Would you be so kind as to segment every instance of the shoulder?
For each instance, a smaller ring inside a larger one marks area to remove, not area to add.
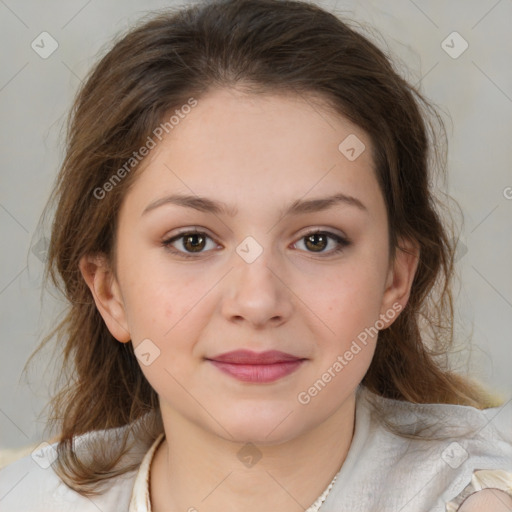
[[[388,431],[385,426],[383,419],[398,427],[397,430],[414,437],[416,444],[421,445],[432,446],[437,443],[445,444],[447,440],[457,440],[463,442],[473,443],[482,453],[487,449],[489,454],[501,452],[496,447],[503,448],[507,454],[512,447],[512,399],[505,401],[502,406],[481,410],[469,406],[446,404],[418,404],[390,399],[381,397],[365,389],[361,394],[366,406],[370,411],[371,421],[375,429]],[[409,444],[408,440],[400,436],[393,436],[396,442]],[[368,406],[370,401],[376,404],[382,415],[378,414],[377,410]]]
[[[390,507],[404,507],[403,512],[410,510],[437,510],[445,512],[445,507],[450,501],[458,505],[470,494],[489,487],[512,489],[512,402],[490,409],[480,410],[472,407],[446,404],[416,404],[380,397],[363,388],[359,396],[361,400],[356,410],[356,429],[361,427],[364,439],[360,440],[354,474],[350,476],[351,482],[362,491],[369,488],[373,489],[373,499]],[[395,425],[394,430],[387,425]]]
[[[131,492],[137,471],[131,471],[109,480],[108,488],[98,495],[87,497],[68,487],[61,479],[54,470],[53,465],[57,455],[56,449],[57,443],[51,444],[43,443],[30,454],[12,463],[0,470],[0,501],[3,512],[30,512],[65,511],[69,512],[78,511],[83,512],[100,510],[104,512],[128,510]],[[107,444],[112,442],[111,431],[98,431],[91,434],[86,434],[75,439],[79,445],[92,437]],[[134,446],[135,450],[139,449],[141,453],[145,447]]]
[[[458,512],[510,512],[512,509],[512,496],[508,493],[501,490],[488,488],[475,493],[465,500],[458,510]]]

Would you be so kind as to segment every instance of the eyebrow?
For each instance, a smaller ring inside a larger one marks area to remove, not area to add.
[[[172,204],[197,210],[202,212],[227,215],[233,217],[238,213],[238,209],[223,202],[214,200],[204,197],[193,195],[174,194],[159,199],[149,204],[142,213],[143,215],[163,205]],[[360,210],[367,213],[368,211],[364,204],[357,198],[342,193],[339,193],[323,198],[304,200],[295,200],[290,206],[280,211],[280,216],[289,215],[295,215],[322,211],[333,207],[339,204],[343,204],[355,207]]]

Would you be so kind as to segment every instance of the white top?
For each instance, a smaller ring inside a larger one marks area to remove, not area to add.
[[[307,511],[336,512],[455,512],[468,495],[483,488],[498,488],[512,496],[512,399],[501,407],[481,411],[472,407],[442,404],[414,404],[378,397],[360,385],[356,398],[355,431],[347,456],[328,493],[328,487]],[[31,454],[0,470],[0,511],[5,512],[56,512],[60,511],[73,512],[151,512],[148,487],[149,469],[154,452],[163,438],[162,434],[150,447],[135,443],[130,449],[129,456],[139,464],[138,469],[111,479],[106,491],[98,497],[85,497],[67,487],[54,472],[51,464],[55,458],[55,445],[44,444]],[[369,404],[368,397],[373,397],[380,403],[393,422],[408,425],[412,432],[417,421],[427,420],[433,423],[440,433],[451,435],[447,440],[410,440],[391,433],[378,421]],[[76,439],[79,447],[81,438],[93,435],[102,435],[107,446],[121,429],[86,434]],[[477,429],[468,434],[468,429]]]

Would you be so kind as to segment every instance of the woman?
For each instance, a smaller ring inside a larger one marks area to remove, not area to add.
[[[434,144],[430,105],[394,71],[390,62],[372,43],[331,14],[311,4],[296,1],[235,0],[210,2],[155,16],[129,32],[97,64],[79,92],[70,119],[67,150],[53,198],[56,206],[47,270],[54,283],[60,284],[70,304],[68,316],[55,330],[73,374],[68,386],[55,398],[53,420],[59,424],[60,440],[1,471],[5,510],[86,510],[173,511],[262,510],[353,511],[498,510],[511,504],[512,438],[489,395],[476,384],[443,368],[434,355],[447,353],[451,342],[453,249],[432,190]]]

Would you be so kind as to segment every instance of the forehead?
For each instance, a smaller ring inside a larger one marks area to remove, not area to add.
[[[157,199],[159,194],[180,192],[216,198],[231,205],[257,205],[288,202],[307,195],[318,196],[340,192],[373,202],[380,193],[374,173],[370,139],[362,129],[344,117],[329,110],[318,97],[290,94],[250,94],[233,89],[217,89],[198,99],[197,105],[181,118],[151,152],[142,164],[133,192],[146,200]]]

